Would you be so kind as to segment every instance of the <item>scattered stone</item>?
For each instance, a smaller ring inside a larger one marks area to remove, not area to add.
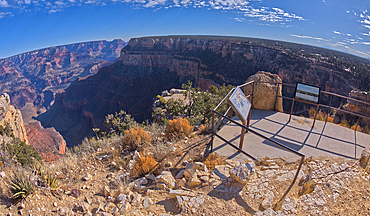
[[[127,199],[127,195],[123,194],[120,194],[117,198],[118,201],[119,199],[119,203],[124,204],[125,203]]]
[[[57,207],[57,203],[55,201],[53,204],[54,207]]]
[[[171,173],[172,172],[166,171],[162,171],[162,173],[156,177],[156,181],[158,189],[159,188],[164,189],[168,188],[171,189],[175,188],[176,184],[176,182],[174,178]]]
[[[105,197],[109,196],[111,192],[108,186],[104,186],[103,191],[103,193]]]
[[[103,211],[107,213],[112,213],[113,210],[116,206],[113,204],[115,203],[109,202],[103,207]]]
[[[199,185],[203,183],[202,182],[198,177],[196,173],[194,173],[192,177],[189,179],[188,183],[187,183],[189,187],[194,187]]]
[[[146,178],[149,180],[155,181],[155,177],[154,174],[149,174],[145,175],[145,179]]]
[[[115,174],[114,173],[110,173],[105,177],[108,178],[115,178]]]
[[[227,160],[226,158],[225,163],[233,167],[237,166],[241,164],[239,161],[235,161],[228,159]]]
[[[59,211],[60,215],[68,215],[70,211],[68,208],[69,207],[61,207],[63,208],[59,208]]]
[[[245,164],[240,164],[242,165],[239,165],[230,170],[229,173],[232,178],[241,184],[245,184],[247,183],[251,173],[250,168],[249,170]]]
[[[71,196],[76,197],[74,198],[78,198],[81,194],[81,192],[77,189],[72,189],[71,192]]]
[[[177,179],[183,178],[184,176],[184,174],[185,170],[181,170],[175,177]]]
[[[272,207],[273,198],[269,197],[266,198],[262,201],[261,206],[262,208],[267,209]]]
[[[23,202],[20,204],[20,208],[23,209],[25,208],[25,204]]]
[[[195,162],[193,166],[193,169],[199,170],[203,171],[208,172],[208,170],[205,164],[201,162]]]
[[[88,172],[82,179],[82,180],[87,181],[91,180],[92,178],[92,177]]]
[[[177,179],[176,181],[179,188],[184,187],[185,187],[186,181],[186,179],[184,178],[180,178],[182,179]]]
[[[0,177],[4,178],[6,175],[4,171],[0,172]]]
[[[169,194],[170,196],[170,198],[176,198],[176,196],[188,196],[192,197],[196,195],[195,194],[189,191],[183,190],[179,189],[181,190],[170,190]]]
[[[148,208],[150,204],[151,206],[153,204],[152,200],[148,197],[146,197],[143,202],[143,206],[144,208]]]
[[[178,204],[182,209],[185,212],[193,208],[197,208],[202,204],[204,203],[204,197],[205,196],[201,195],[197,197],[180,196],[176,196],[176,201],[177,199]]]
[[[360,166],[365,169],[368,166],[370,157],[370,148],[368,147],[366,147],[363,151],[361,155],[361,158],[359,159],[360,163]]]
[[[225,181],[227,178],[228,177],[230,176],[229,171],[230,169],[225,165],[218,165],[216,166],[215,167],[214,172],[217,176],[221,178],[221,180]]]

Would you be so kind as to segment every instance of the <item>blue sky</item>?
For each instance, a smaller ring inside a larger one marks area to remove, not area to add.
[[[266,38],[299,43],[334,49],[370,59],[370,0],[364,0],[240,0],[60,0],[56,1],[44,0],[0,0],[0,59],[28,51],[52,46],[103,39],[109,40],[120,38],[126,41],[133,37],[165,35],[221,35]]]

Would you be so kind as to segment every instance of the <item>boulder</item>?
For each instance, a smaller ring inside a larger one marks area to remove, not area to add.
[[[158,187],[162,189],[168,188],[171,189],[175,188],[176,184],[175,178],[172,176],[171,172],[167,171],[162,171],[162,173],[156,177],[156,182]]]
[[[282,98],[278,98],[275,96],[282,96],[282,85],[269,83],[256,82],[254,85],[254,92],[253,89],[253,84],[245,86],[244,91],[245,95],[247,96],[253,93],[253,100],[252,107],[256,109],[263,110],[275,110],[281,112],[283,112]],[[251,76],[247,79],[247,83],[253,80],[256,81],[275,82],[282,83],[282,81],[278,75],[269,73],[269,72],[260,71],[255,74]],[[252,97],[251,100],[252,102]]]
[[[217,165],[216,167],[215,165],[214,173],[224,181],[230,176],[229,171],[230,169],[225,165]]]
[[[368,147],[366,147],[363,151],[361,155],[361,158],[359,159],[360,163],[360,166],[365,169],[368,166],[370,157],[370,148]]]
[[[242,165],[239,165],[230,170],[229,173],[232,178],[241,184],[246,184],[248,181],[250,177],[251,171],[245,164],[240,164]]]

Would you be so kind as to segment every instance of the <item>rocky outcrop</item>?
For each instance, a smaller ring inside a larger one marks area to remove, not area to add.
[[[87,76],[94,74],[102,67],[119,57],[120,51],[126,44],[124,41],[118,39],[111,41],[95,41],[47,48],[24,53],[0,60],[0,92],[7,92],[12,99],[12,104],[18,109],[25,107],[23,111],[24,119],[27,124],[32,116],[36,116],[41,112],[43,112],[51,106],[54,100],[55,93],[62,91],[69,86],[70,83],[77,78]]]
[[[20,110],[14,108],[14,106],[10,105],[10,99],[8,94],[5,93],[0,96],[0,124],[4,129],[7,125],[10,126],[11,132],[14,137],[19,139],[24,142],[28,145],[29,144],[25,128],[23,122],[23,120],[22,115]],[[8,140],[6,136],[9,136],[9,134],[5,135],[4,133],[2,136],[1,134],[2,141]]]
[[[53,128],[48,128],[44,129],[41,125],[41,123],[37,121],[29,124],[25,126],[28,137],[29,142],[37,151],[42,158],[47,161],[59,159],[61,155],[65,154],[66,147],[66,143],[62,136]]]
[[[249,77],[246,82],[256,81],[254,84],[248,85],[244,88],[244,92],[246,96],[253,94],[250,100],[253,102],[252,105],[253,108],[263,110],[275,110],[281,112],[283,112],[282,98],[278,98],[277,96],[282,96],[282,84],[273,84],[276,83],[283,83],[278,75],[269,73],[269,72],[260,71],[255,74]],[[268,83],[272,81],[274,83]]]
[[[368,83],[362,81],[359,76],[354,76],[343,68],[335,66],[323,58],[318,59],[308,58],[302,53],[304,49],[319,53],[324,51],[307,46],[259,39],[244,38],[193,36],[176,36],[171,37],[159,37],[131,39],[126,47],[122,49],[119,60],[113,64],[100,69],[98,73],[85,79],[76,79],[63,94],[59,94],[53,106],[44,114],[39,117],[45,127],[55,127],[64,137],[69,147],[81,142],[84,137],[93,135],[92,127],[104,127],[103,123],[106,115],[124,110],[130,114],[139,122],[151,118],[152,99],[165,89],[178,88],[189,80],[193,82],[193,86],[206,90],[212,85],[232,84],[239,85],[252,75],[259,71],[268,71],[279,76],[283,82],[289,83],[302,82],[319,86],[324,90],[330,81],[331,91],[342,94],[350,91],[354,88],[367,88]],[[306,109],[305,104],[296,104],[294,112]],[[288,94],[294,92],[294,88],[283,88],[283,93]],[[332,104],[338,104],[341,102],[333,100]],[[322,97],[323,102],[330,99]]]

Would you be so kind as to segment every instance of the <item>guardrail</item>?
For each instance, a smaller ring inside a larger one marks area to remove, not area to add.
[[[275,205],[276,210],[280,209],[285,198],[295,183],[305,158],[305,155],[291,148],[269,138],[255,131],[247,126],[241,124],[233,120],[227,116],[231,109],[230,105],[225,114],[223,114],[216,111],[226,100],[231,94],[235,89],[234,87],[222,100],[212,111],[212,127],[211,150],[212,153],[213,149],[213,144],[214,136],[216,136],[234,148],[238,151],[244,154],[255,161],[256,160],[253,156],[242,150],[242,141],[238,148],[230,142],[221,136],[217,134],[217,129],[221,122],[225,119],[237,125],[242,128],[241,140],[246,132],[250,132],[268,141],[277,146],[293,153],[301,157],[301,159],[296,173],[292,182],[285,193]],[[242,87],[253,83],[252,94],[246,97],[252,97],[252,103],[253,105],[254,80],[245,84],[238,86]],[[222,117],[215,127],[214,122],[216,114]]]
[[[253,156],[242,150],[242,144],[245,133],[250,132],[264,139],[277,146],[295,154],[301,157],[301,159],[296,173],[292,182],[285,193],[275,205],[275,210],[280,209],[285,198],[293,186],[297,179],[299,172],[300,171],[305,158],[305,155],[291,148],[269,138],[255,131],[249,127],[249,121],[245,126],[233,120],[226,115],[231,111],[231,106],[228,107],[227,111],[223,114],[217,111],[217,110],[228,98],[233,92],[236,88],[234,87],[219,103],[212,111],[212,129],[211,148],[211,152],[213,152],[213,142],[215,136],[222,140],[230,146],[252,159],[257,160]],[[305,101],[276,94],[276,102],[278,97],[285,99],[292,100],[292,103],[289,120],[290,122],[294,104],[295,100],[296,101],[314,105],[317,106],[315,115],[312,127],[314,127],[315,122],[317,114],[319,107],[323,107],[328,109],[326,118],[324,123],[326,123],[328,118],[330,109],[333,109],[345,113],[357,116],[359,117],[356,124],[356,131],[359,121],[360,117],[370,120],[370,118],[359,114],[344,110],[339,109],[331,106],[333,96],[339,97],[345,99],[350,100],[370,106],[370,103],[369,103],[355,99],[341,95],[325,91],[320,92],[324,94],[330,95],[330,100],[329,105],[310,103],[312,102]],[[224,120],[231,122],[242,128],[241,141],[239,147],[236,146],[218,134],[217,133],[217,129]],[[256,81],[250,81],[250,82],[237,86],[241,88],[248,85],[252,85],[252,94],[246,96],[249,98],[252,97],[251,102],[253,106],[253,97],[254,89]],[[295,87],[295,85],[285,83],[258,81],[259,82],[268,83],[291,87]],[[221,117],[219,121],[215,127],[215,114]]]

